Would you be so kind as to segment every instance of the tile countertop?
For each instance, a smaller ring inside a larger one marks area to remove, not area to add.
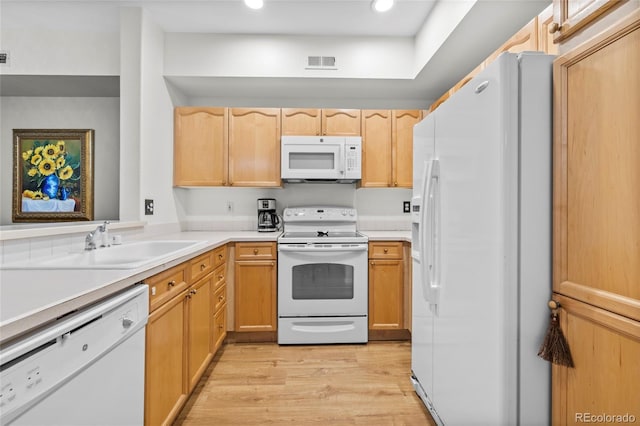
[[[209,250],[230,242],[255,241],[276,241],[280,232],[266,233],[254,231],[229,231],[225,232],[189,231],[154,236],[148,240],[200,240],[207,241],[207,245],[201,246],[174,258],[164,258],[135,269],[55,269],[22,270],[0,269],[0,344],[7,342],[74,310],[81,308],[118,292],[156,274]],[[410,231],[364,231],[360,231],[368,236],[371,241],[397,240],[410,242]]]

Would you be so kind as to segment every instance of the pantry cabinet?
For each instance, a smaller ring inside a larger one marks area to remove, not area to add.
[[[404,272],[403,247],[401,242],[370,242],[369,247],[369,330],[399,330],[404,328]]]
[[[174,186],[222,186],[227,184],[228,144],[228,108],[204,107],[177,107],[174,111]]]
[[[624,2],[626,0],[553,0],[553,22],[550,27],[555,42],[563,41],[569,38],[578,31],[584,28],[616,6]]]
[[[229,112],[229,185],[238,186],[263,187],[281,187],[280,170],[280,108],[231,108]]]
[[[423,113],[419,110],[362,110],[362,128],[361,132],[363,140],[362,169],[362,179],[360,183],[361,187],[400,187],[411,188],[413,179],[412,173],[413,153],[413,126],[421,120]]]
[[[640,420],[640,285],[640,211],[638,205],[640,182],[640,123],[640,48],[640,9],[554,60],[553,223],[553,298],[560,303],[560,322],[574,361],[574,368],[554,365],[552,374],[553,424],[585,424],[584,415],[630,415]],[[598,423],[626,422],[605,420]]]
[[[336,136],[360,136],[360,110],[352,109],[318,109],[296,108],[285,108],[281,110],[282,112],[282,135],[313,135]]]
[[[276,243],[268,242],[235,243],[235,264],[234,268],[235,284],[234,293],[235,303],[235,332],[275,332],[277,328],[277,256]]]
[[[226,257],[225,246],[202,254],[145,280],[150,289],[150,313],[146,330],[145,391],[145,425],[170,424],[175,418],[207,367],[219,345],[220,335],[215,334],[216,318],[226,318],[226,294],[219,290],[225,286],[224,268]],[[223,297],[214,304],[215,295]]]

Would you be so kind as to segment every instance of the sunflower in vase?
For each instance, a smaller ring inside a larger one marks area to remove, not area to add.
[[[80,178],[79,167],[80,167],[79,156],[68,151],[64,140],[54,141],[47,140],[41,141],[36,140],[30,148],[22,152],[24,181],[22,197],[38,200],[59,199],[65,200],[71,194],[77,192]]]

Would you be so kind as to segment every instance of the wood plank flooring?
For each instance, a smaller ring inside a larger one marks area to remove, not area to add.
[[[434,425],[432,419],[414,391],[410,381],[410,342],[371,342],[364,345],[280,346],[274,343],[228,343],[218,353],[174,424],[180,426],[203,425],[274,425],[285,424],[308,425]]]

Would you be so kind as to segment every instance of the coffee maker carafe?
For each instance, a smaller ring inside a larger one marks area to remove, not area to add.
[[[258,199],[258,232],[272,232],[278,230],[278,226],[280,222],[280,220],[276,212],[276,199]]]

